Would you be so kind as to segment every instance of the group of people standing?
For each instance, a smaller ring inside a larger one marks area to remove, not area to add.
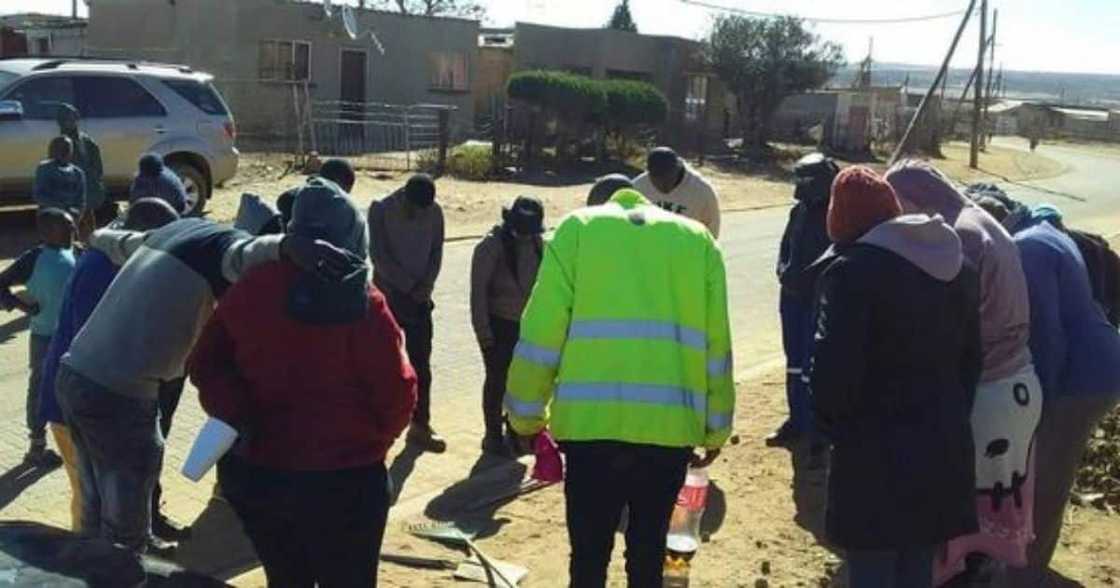
[[[1040,586],[1056,545],[1064,511],[1086,441],[1095,424],[1120,399],[1120,334],[1105,318],[1106,301],[1094,300],[1086,263],[1050,205],[1032,210],[1000,193],[1007,202],[973,201],[930,165],[915,161],[901,161],[881,176],[859,166],[841,170],[817,155],[798,163],[797,199],[782,245],[778,271],[782,286],[783,337],[788,361],[789,420],[767,441],[783,446],[807,437],[813,454],[831,444],[826,531],[831,542],[846,550],[851,586],[936,586],[952,581],[973,585]]]
[[[236,430],[238,443],[218,464],[218,484],[256,548],[271,586],[373,585],[392,491],[384,458],[398,435],[426,452],[447,450],[431,419],[433,294],[443,261],[444,220],[434,179],[421,173],[362,213],[350,197],[356,174],[345,160],[327,160],[316,175],[271,202],[245,194],[234,227],[183,217],[186,195],[158,155],[144,156],[126,214],[107,230],[77,230],[102,198],[96,144],[77,130],[77,114],[66,110],[35,189],[42,242],[0,275],[0,304],[32,314],[29,461],[49,466],[44,423],[49,419],[73,488],[73,529],[142,552],[188,533],[159,514],[163,446],[186,377],[193,379],[205,412]],[[931,586],[964,572],[970,582],[1007,581],[1009,586],[1037,586],[1053,552],[1081,449],[1093,425],[1120,397],[1120,337],[1097,304],[1083,258],[1053,208],[1031,210],[1006,196],[983,193],[976,204],[927,163],[904,161],[881,175],[816,155],[799,162],[793,211],[778,260],[791,418],[767,442],[786,446],[804,438],[818,457],[830,446],[827,533],[845,551],[852,587]],[[543,202],[523,195],[502,210],[500,222],[476,245],[471,266],[470,315],[486,371],[482,400],[484,452],[509,458],[528,452],[538,434],[549,431],[567,456],[565,493],[572,587],[604,586],[618,521],[627,512],[627,572],[631,586],[660,586],[670,516],[687,468],[715,461],[734,427],[735,388],[718,197],[710,184],[671,149],[657,148],[640,177],[605,176],[591,188],[586,207],[566,216],[547,240]],[[26,283],[32,301],[14,297],[7,288]],[[88,246],[79,256],[75,235]]]

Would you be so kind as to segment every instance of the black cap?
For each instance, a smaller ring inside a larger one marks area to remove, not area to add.
[[[540,200],[535,197],[522,195],[516,198],[511,207],[503,209],[503,220],[507,228],[514,230],[521,234],[532,235],[537,235],[544,232],[544,207]]]

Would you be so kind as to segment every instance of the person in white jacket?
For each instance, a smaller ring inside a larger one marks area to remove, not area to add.
[[[653,203],[664,209],[697,221],[705,225],[715,238],[719,237],[721,220],[718,197],[712,185],[694,169],[681,159],[677,153],[668,147],[658,147],[650,152],[647,158],[647,171],[633,180],[634,187]]]

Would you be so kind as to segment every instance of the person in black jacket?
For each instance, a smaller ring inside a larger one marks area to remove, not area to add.
[[[825,533],[831,542],[846,550],[850,588],[889,586],[923,588],[932,586],[935,546],[978,529],[973,493],[975,470],[970,411],[981,368],[978,278],[964,267],[961,240],[938,216],[904,215],[893,189],[870,169],[859,166],[843,170],[835,180],[828,217],[828,233],[837,246],[819,261],[819,322],[811,374],[815,424],[832,444]]]
[[[805,278],[806,269],[832,245],[825,228],[831,185],[839,170],[832,160],[819,153],[814,153],[801,158],[794,167],[796,185],[794,195],[795,203],[791,210],[781,243],[776,273],[781,285],[780,308],[783,346],[787,360],[787,381],[786,386],[789,417],[766,441],[769,446],[784,446],[792,444],[811,431],[810,393],[808,385],[808,370],[813,337],[816,328],[812,281]]]

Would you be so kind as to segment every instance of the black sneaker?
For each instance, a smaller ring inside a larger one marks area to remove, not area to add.
[[[153,516],[152,525],[152,531],[155,536],[168,541],[183,541],[191,538],[191,527],[180,525],[172,520],[162,513],[157,513]]]
[[[430,426],[414,424],[409,429],[406,439],[407,443],[418,447],[427,452],[439,454],[443,453],[447,450],[447,445],[446,441],[432,430]]]
[[[514,458],[514,453],[501,435],[495,436],[488,435],[484,437],[481,446],[483,452],[492,456],[510,459]]]
[[[24,463],[37,468],[46,469],[54,469],[63,465],[63,460],[57,453],[45,447],[34,446],[24,455]]]
[[[173,558],[178,547],[177,543],[165,540],[153,535],[148,538],[146,554],[166,559]]]
[[[771,447],[788,447],[798,442],[802,436],[801,432],[794,429],[790,422],[786,421],[772,434],[766,437],[765,442],[766,446]]]

